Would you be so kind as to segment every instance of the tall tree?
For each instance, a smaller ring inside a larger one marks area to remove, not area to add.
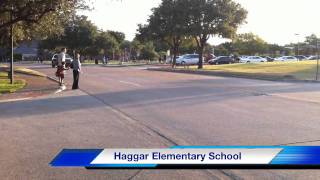
[[[173,53],[173,61],[172,66],[174,67],[176,63],[176,58],[178,54],[180,45],[185,36],[185,32],[187,12],[181,8],[184,2],[180,0],[163,0],[159,7],[153,9],[153,14],[149,17],[147,25],[139,25],[138,32],[140,37],[146,38],[148,40],[152,40],[157,39],[166,42],[170,47]]]
[[[94,43],[96,48],[98,49],[100,55],[105,55],[110,54],[114,51],[113,50],[119,47],[119,45],[116,39],[111,35],[107,32],[102,31],[100,32],[99,32],[96,38]]]
[[[186,26],[188,34],[196,40],[198,49],[199,59],[198,67],[199,69],[203,68],[203,53],[206,43],[210,36],[216,36],[226,38],[232,38],[236,31],[239,26],[245,21],[247,15],[247,11],[243,8],[242,8],[240,4],[235,2],[231,0],[179,0],[183,2],[184,8],[180,7],[189,13],[187,21],[188,26]]]

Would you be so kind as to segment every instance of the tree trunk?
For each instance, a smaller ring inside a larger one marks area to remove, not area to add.
[[[204,46],[202,45],[199,47],[198,48],[199,60],[198,65],[198,69],[203,69],[203,54]]]
[[[175,45],[173,48],[173,57],[172,64],[172,68],[175,68],[176,64],[177,51],[177,47]]]

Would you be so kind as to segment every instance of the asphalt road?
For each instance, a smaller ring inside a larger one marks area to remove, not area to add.
[[[94,66],[85,66],[80,78],[80,90],[73,91],[68,90],[61,93],[25,101],[0,103],[0,179],[259,179],[317,179],[320,175],[320,170],[87,170],[80,168],[52,168],[48,164],[62,148],[164,148],[174,145],[320,145],[320,84],[294,83],[277,82],[207,76],[149,71],[141,67],[113,68]],[[44,66],[32,66],[32,68],[50,75],[54,75],[54,69]],[[67,76],[67,81],[69,89],[71,82],[71,70]]]

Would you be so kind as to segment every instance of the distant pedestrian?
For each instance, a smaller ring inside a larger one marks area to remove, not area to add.
[[[106,64],[106,56],[103,56],[103,64]]]
[[[61,51],[62,52],[58,55],[57,66],[56,76],[58,77],[60,86],[63,86],[64,84],[64,79],[65,69],[66,71],[65,66],[65,62],[67,49],[66,48],[62,48]]]
[[[77,53],[76,58],[73,62],[73,84],[72,88],[73,90],[78,89],[79,89],[79,80],[81,69],[80,55],[81,54]]]

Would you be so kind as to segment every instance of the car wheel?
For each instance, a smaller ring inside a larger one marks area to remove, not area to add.
[[[248,63],[250,63],[250,61],[245,62]]]
[[[187,62],[183,61],[182,60],[181,65],[185,66],[187,64],[185,63]]]

